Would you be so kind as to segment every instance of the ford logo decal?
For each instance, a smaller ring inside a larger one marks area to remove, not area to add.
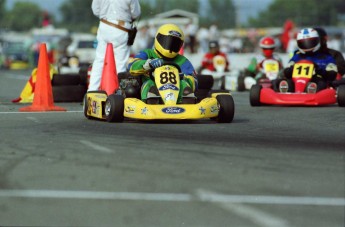
[[[178,91],[178,89],[175,85],[171,84],[166,84],[162,86],[158,89],[162,91],[170,89],[173,90]]]
[[[180,114],[186,111],[185,110],[184,108],[176,107],[165,107],[167,108],[163,108],[162,111],[163,112],[167,114]]]

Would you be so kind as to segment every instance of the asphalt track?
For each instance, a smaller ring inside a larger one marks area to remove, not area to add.
[[[317,107],[250,107],[249,102],[249,92],[233,93],[236,107],[234,121],[229,124],[218,124],[209,120],[182,122],[146,122],[128,121],[113,124],[95,120],[88,120],[83,116],[81,103],[54,103],[65,108],[67,112],[17,112],[24,104],[13,104],[9,101],[17,97],[29,77],[28,72],[0,71],[0,226],[162,226],[166,227],[185,226],[201,227],[205,226],[264,227],[343,227],[345,221],[345,109],[337,106]]]

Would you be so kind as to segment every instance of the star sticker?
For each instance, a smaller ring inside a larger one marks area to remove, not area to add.
[[[201,111],[201,115],[205,115],[206,113],[206,109],[202,107],[200,107],[199,110]]]
[[[148,110],[146,106],[145,108],[141,109],[141,113],[142,115],[146,115],[148,112]]]

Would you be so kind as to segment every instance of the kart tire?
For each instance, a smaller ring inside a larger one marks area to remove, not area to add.
[[[213,79],[212,75],[199,74],[197,75],[198,85],[198,89],[210,89],[212,88],[214,83],[214,79]]]
[[[112,94],[107,97],[104,109],[104,112],[106,117],[106,121],[111,122],[122,122],[124,119],[124,97],[121,95]]]
[[[225,89],[219,89],[215,90],[211,90],[209,91],[207,96],[210,97],[213,95],[211,94],[218,93],[225,93],[230,94],[230,91]]]
[[[244,78],[246,78],[242,75],[241,74],[238,78],[237,90],[241,92],[244,91],[245,91],[245,87]]]
[[[337,90],[337,101],[339,106],[341,107],[345,107],[345,85],[340,85]]]
[[[234,117],[235,107],[233,97],[230,95],[218,95],[216,98],[219,104],[219,111],[218,116],[216,119],[218,123],[231,123]]]
[[[52,88],[53,98],[55,102],[82,102],[85,94],[87,92],[87,88],[85,86],[79,85],[65,85],[63,86],[53,86]]]
[[[260,100],[260,94],[262,87],[263,86],[259,85],[255,84],[257,85],[253,85],[250,90],[250,102],[251,106],[259,106],[261,105]]]
[[[73,85],[79,85],[81,82],[80,75],[78,74],[54,74],[52,80],[52,86],[56,86]]]
[[[225,76],[222,76],[221,79],[221,83],[220,88],[221,90],[225,90]]]

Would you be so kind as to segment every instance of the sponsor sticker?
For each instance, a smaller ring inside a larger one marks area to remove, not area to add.
[[[173,93],[169,93],[167,94],[166,95],[165,100],[168,101],[175,100],[175,95]]]
[[[210,110],[212,114],[213,113],[220,111],[219,110],[218,106],[216,105],[212,106],[211,106]]]
[[[162,111],[163,113],[170,114],[181,114],[185,112],[185,109],[180,107],[165,107],[167,108],[163,108]]]
[[[166,84],[162,86],[159,88],[160,91],[169,90],[169,89],[177,91],[178,89],[175,85],[171,84]]]
[[[133,114],[135,111],[135,106],[127,106],[125,110],[125,112],[130,113],[128,114]]]

